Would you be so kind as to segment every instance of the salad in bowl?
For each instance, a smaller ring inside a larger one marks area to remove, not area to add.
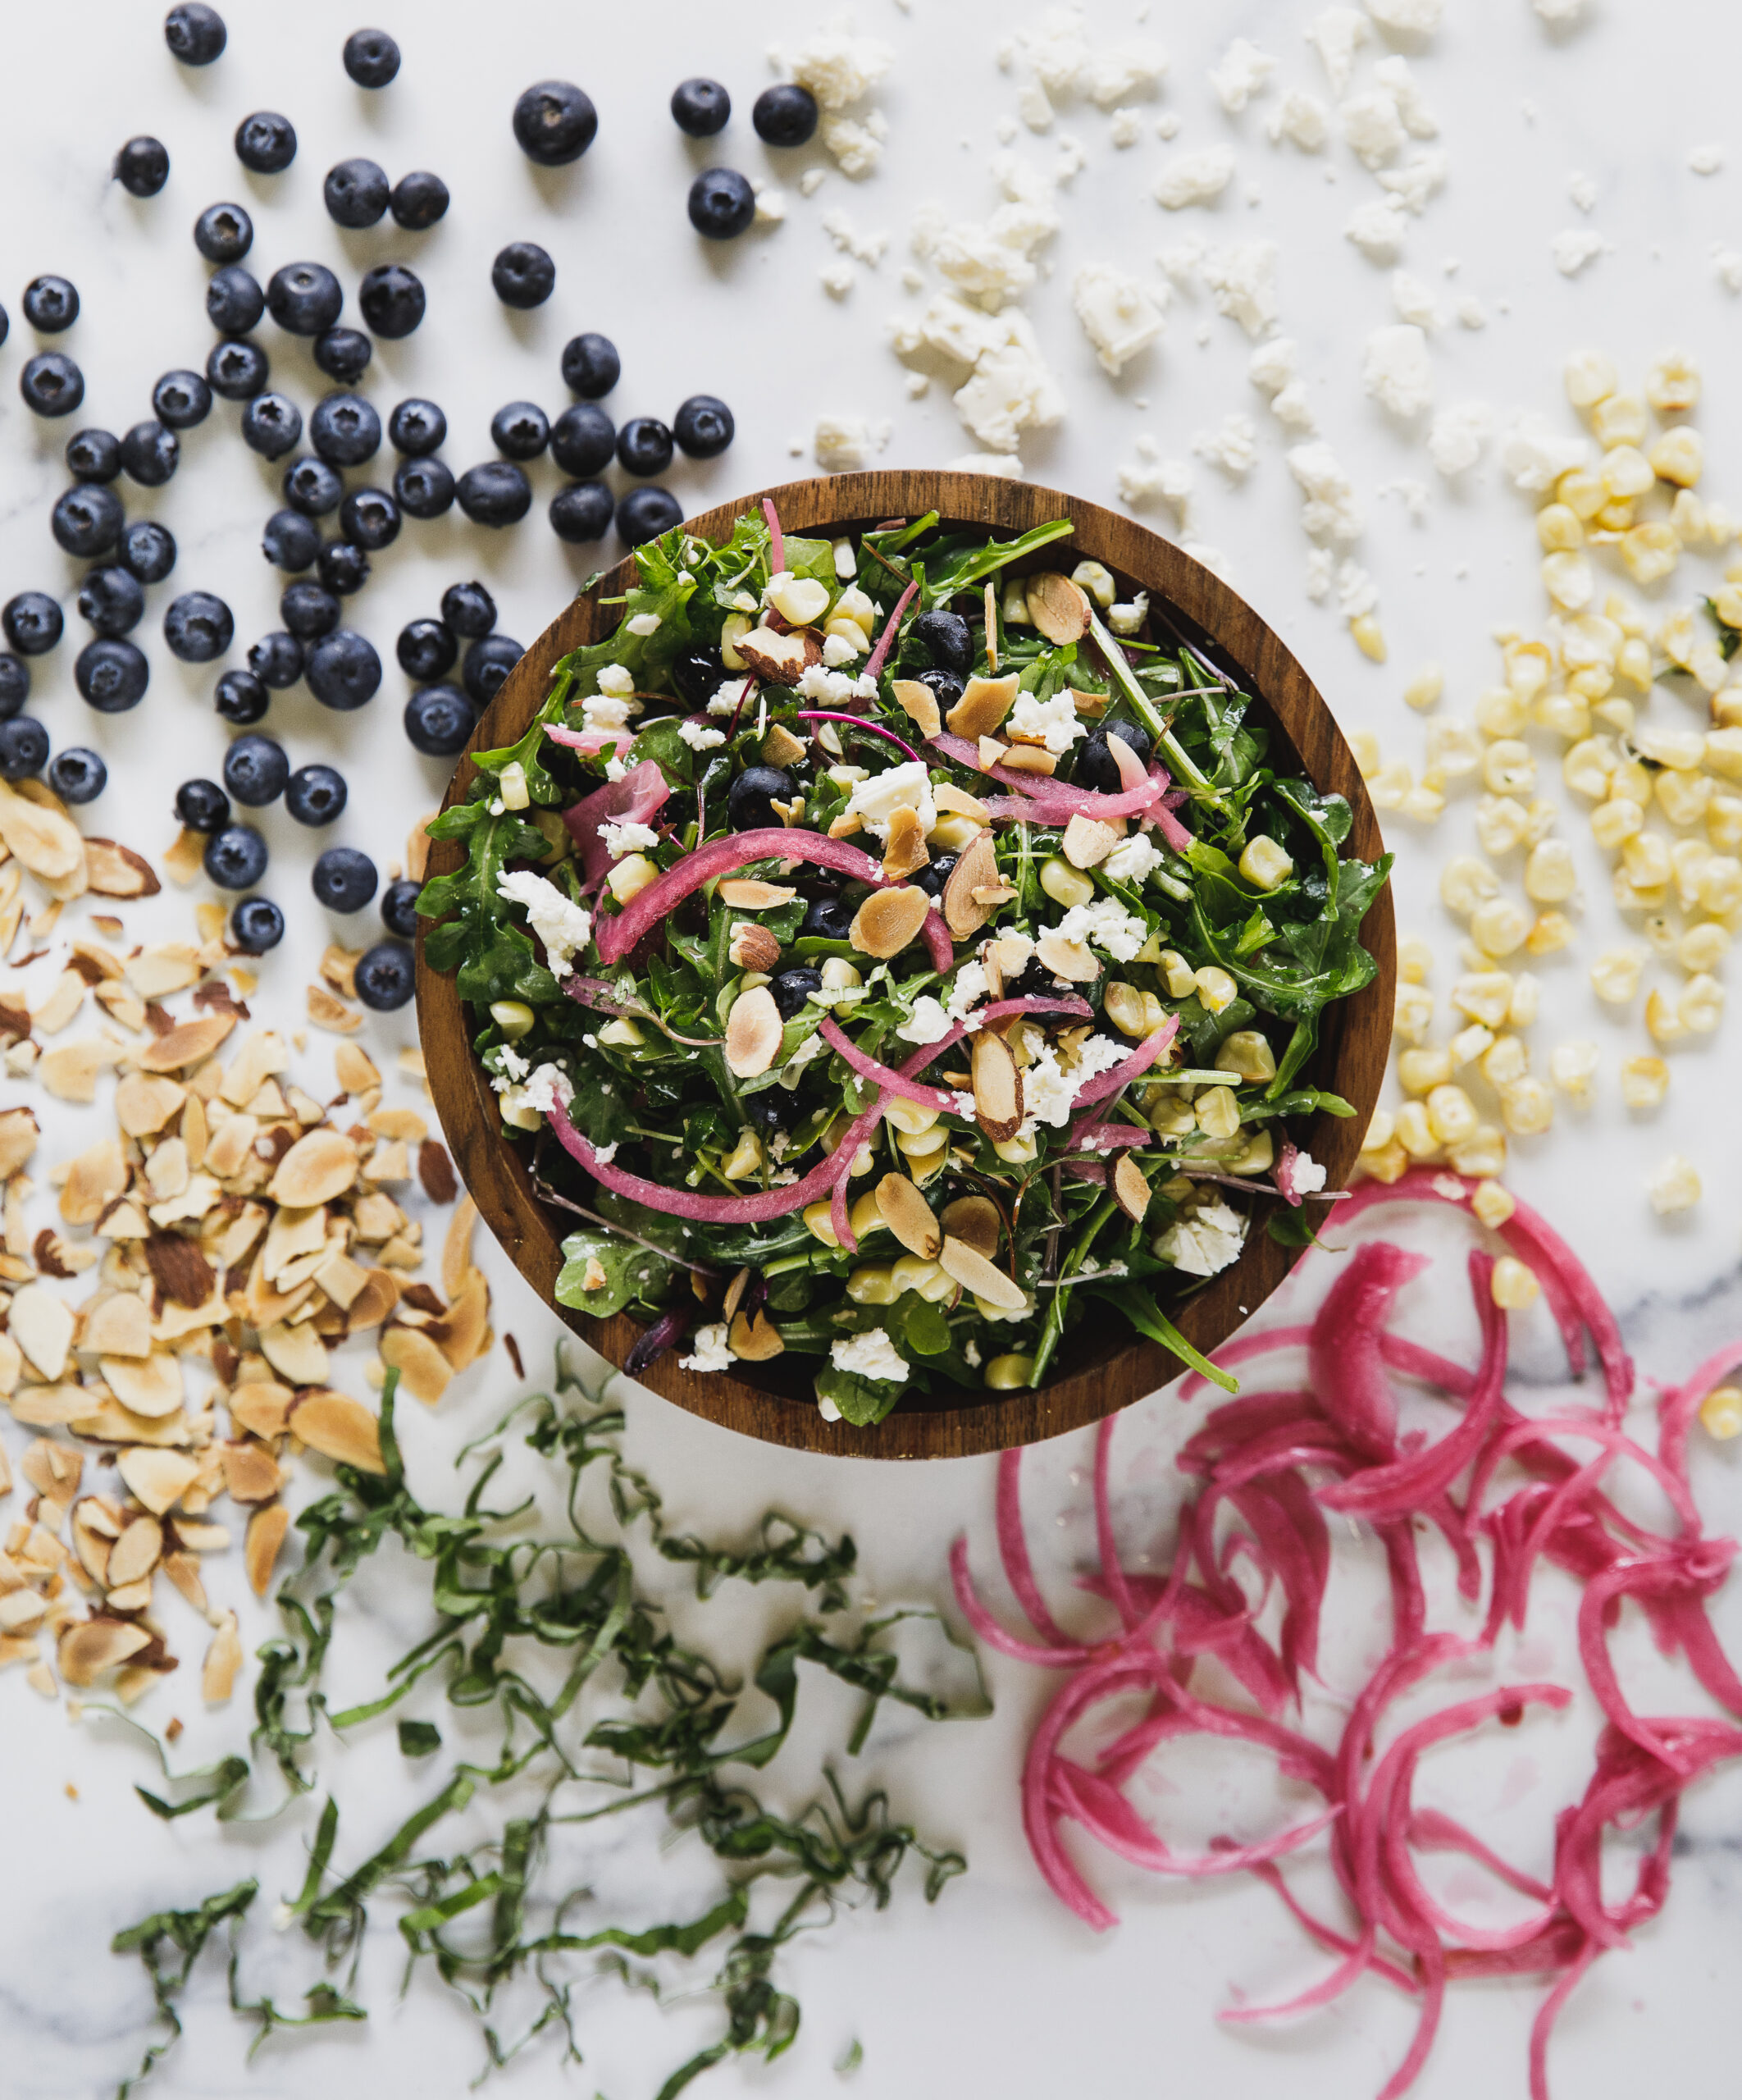
[[[561,660],[537,718],[513,745],[475,755],[472,788],[430,828],[458,857],[423,888],[426,963],[454,975],[504,1129],[568,1226],[555,1296],[566,1308],[645,1323],[625,1368],[643,1369],[666,1349],[702,1375],[792,1358],[828,1419],[873,1425],[912,1393],[991,1394],[1043,1385],[1082,1322],[1115,1323],[1202,1363],[1170,1316],[1261,1231],[1297,1246],[1325,1173],[1289,1133],[1349,1107],[1311,1080],[1321,1016],[1375,976],[1360,928],[1389,866],[1345,855],[1352,811],[1273,754],[1248,696],[1099,562],[1072,559],[1069,518],[1009,537],[946,527],[935,513],[836,537],[787,533],[771,502],[716,544],[679,528],[641,547],[613,632]]]

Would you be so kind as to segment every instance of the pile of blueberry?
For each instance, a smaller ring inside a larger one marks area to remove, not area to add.
[[[704,238],[729,240],[746,232],[755,218],[755,198],[752,185],[741,172],[715,167],[698,173],[689,192],[688,212],[692,226]],[[768,88],[758,97],[751,112],[754,128],[764,143],[779,148],[798,148],[809,142],[819,124],[819,105],[808,89],[791,82]],[[688,135],[695,139],[714,138],[727,126],[732,111],[729,91],[718,81],[696,76],[682,82],[673,94],[670,107],[674,122]]]

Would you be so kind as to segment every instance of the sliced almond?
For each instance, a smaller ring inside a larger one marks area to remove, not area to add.
[[[104,1583],[112,1541],[84,1520],[84,1513],[92,1506],[94,1498],[87,1498],[87,1501],[76,1506],[72,1513],[71,1535],[74,1550],[79,1561],[94,1582]]]
[[[152,1342],[151,1312],[146,1302],[131,1292],[121,1292],[103,1300],[88,1314],[82,1339],[83,1346],[103,1357],[142,1358],[150,1354]]]
[[[204,1163],[209,1171],[221,1180],[229,1180],[236,1176],[246,1163],[260,1126],[257,1119],[248,1114],[232,1114],[208,1139],[205,1150]]]
[[[158,1350],[141,1359],[117,1356],[102,1358],[99,1367],[104,1380],[117,1400],[133,1413],[153,1421],[174,1414],[181,1408],[185,1397],[185,1384],[179,1357],[167,1351]]]
[[[134,850],[111,840],[93,838],[84,841],[89,889],[103,896],[125,898],[148,897],[159,892],[162,884],[149,863]]]
[[[344,1004],[323,985],[311,983],[306,989],[306,1007],[310,1020],[323,1030],[340,1034],[349,1034],[362,1027],[363,1014]]]
[[[751,878],[736,878],[722,880],[716,891],[720,902],[733,910],[756,911],[777,908],[794,901],[798,893],[795,888]]]
[[[381,1324],[392,1312],[399,1299],[399,1285],[387,1267],[369,1268],[363,1290],[347,1309],[347,1333],[356,1334]]]
[[[760,755],[764,764],[774,768],[785,768],[798,764],[805,758],[808,746],[783,725],[778,723],[772,725],[762,742]]]
[[[76,1043],[58,1046],[43,1054],[35,1067],[47,1090],[56,1098],[71,1102],[89,1104],[94,1101],[98,1075],[115,1064],[121,1052],[118,1044],[94,1039],[87,1039]]]
[[[163,1536],[162,1526],[155,1518],[148,1514],[135,1518],[125,1526],[109,1554],[106,1582],[112,1590],[139,1581],[152,1572],[162,1556]]]
[[[198,1221],[223,1199],[224,1192],[216,1178],[208,1173],[189,1174],[181,1191],[148,1207],[148,1216],[160,1230],[180,1222]],[[183,1153],[182,1162],[185,1166],[185,1148],[180,1148],[179,1139],[173,1142]]]
[[[260,1349],[272,1368],[293,1386],[323,1385],[330,1372],[328,1353],[318,1334],[305,1322],[292,1325],[276,1323],[261,1331]]]
[[[171,1073],[202,1062],[220,1047],[235,1026],[235,1017],[230,1014],[212,1014],[180,1024],[136,1054],[139,1068],[147,1072]]]
[[[194,1609],[204,1616],[209,1611],[209,1605],[200,1575],[198,1563],[191,1553],[178,1550],[166,1555],[163,1563],[164,1573],[174,1586]]]
[[[135,1072],[125,1073],[116,1086],[114,1105],[117,1121],[125,1134],[134,1138],[155,1134],[167,1125],[187,1098],[186,1089],[180,1083],[164,1076]]]
[[[11,1395],[9,1403],[13,1420],[21,1426],[41,1428],[66,1426],[83,1421],[100,1405],[103,1389],[73,1383],[56,1382],[45,1384],[28,1383],[19,1386]]]
[[[441,1266],[442,1287],[450,1299],[457,1294],[472,1265],[472,1241],[478,1215],[477,1205],[468,1194],[462,1196],[445,1238]]]
[[[912,1180],[899,1172],[890,1172],[879,1181],[874,1194],[878,1213],[897,1239],[910,1252],[928,1260],[937,1258],[944,1235],[927,1199]]]
[[[296,1396],[290,1387],[262,1379],[256,1379],[237,1386],[230,1395],[228,1404],[233,1424],[258,1436],[269,1439],[284,1431]]]
[[[71,1626],[60,1637],[56,1658],[61,1677],[68,1685],[80,1688],[89,1687],[103,1673],[121,1664],[149,1645],[152,1637],[144,1626],[118,1618],[94,1618]]]
[[[244,1107],[267,1080],[284,1072],[289,1066],[289,1052],[282,1039],[274,1030],[264,1029],[255,1032],[244,1043],[226,1072],[219,1097],[233,1107]]]
[[[423,1331],[440,1349],[456,1372],[476,1359],[484,1345],[489,1322],[490,1297],[488,1283],[481,1271],[471,1270],[444,1317]]]
[[[918,935],[931,908],[931,899],[917,886],[905,885],[874,891],[860,906],[849,929],[849,939],[855,948],[880,959],[887,959],[903,951]]]
[[[1002,763],[1007,755],[1010,746],[997,738],[983,735],[978,740],[977,754],[980,767],[988,771]]]
[[[397,1325],[387,1329],[381,1336],[380,1352],[383,1363],[399,1371],[403,1387],[425,1404],[434,1405],[441,1397],[454,1375],[454,1368],[436,1343],[420,1330]]]
[[[277,1212],[268,1230],[261,1256],[263,1277],[275,1284],[291,1262],[312,1252],[325,1251],[327,1243],[327,1213],[324,1204],[296,1210],[286,1205]]]
[[[199,1476],[198,1463],[182,1451],[137,1445],[122,1451],[117,1464],[121,1477],[136,1500],[153,1514],[161,1517],[168,1511]]]
[[[733,924],[728,943],[728,959],[736,969],[766,974],[772,972],[780,961],[781,943],[770,929],[753,921],[738,921]]]
[[[207,839],[204,835],[184,828],[162,856],[166,871],[175,883],[185,887],[201,874]]]
[[[244,1504],[265,1503],[279,1492],[285,1476],[272,1454],[261,1443],[226,1443],[218,1447],[225,1486],[233,1500]]]
[[[1141,1222],[1147,1214],[1151,1198],[1148,1182],[1129,1151],[1120,1153],[1114,1168],[1111,1180],[1112,1191],[1121,1208],[1134,1221]]]
[[[995,1143],[1006,1142],[1017,1134],[1024,1116],[1024,1093],[1021,1075],[1010,1044],[992,1029],[981,1029],[971,1038],[970,1070],[977,1121],[985,1134]]]
[[[428,1134],[428,1125],[425,1119],[409,1108],[383,1108],[372,1112],[367,1119],[367,1127],[377,1138],[420,1144]]]
[[[219,1552],[227,1550],[231,1541],[229,1528],[222,1524],[193,1522],[183,1518],[176,1522],[176,1536],[180,1545],[193,1553]]]
[[[325,1295],[343,1311],[349,1308],[366,1286],[368,1271],[335,1248],[330,1250],[321,1267],[315,1271],[313,1280]]]
[[[0,1335],[0,1396],[10,1395],[15,1391],[22,1372],[22,1357],[16,1344],[9,1334]]]
[[[764,1310],[759,1309],[748,1320],[741,1310],[733,1316],[728,1329],[728,1345],[736,1358],[753,1362],[768,1360],[783,1353],[786,1344]]]
[[[26,1632],[40,1624],[47,1611],[47,1600],[30,1588],[18,1588],[0,1596],[0,1635],[16,1637]]]
[[[941,902],[943,916],[952,937],[958,941],[969,938],[984,925],[991,915],[991,907],[976,899],[974,892],[996,883],[998,874],[994,841],[990,829],[979,832],[962,851],[945,883]]]
[[[884,875],[892,880],[901,880],[928,863],[930,857],[925,841],[924,826],[917,810],[903,805],[891,811],[882,866]]]
[[[71,819],[58,810],[42,807],[18,792],[11,784],[0,781],[0,840],[30,873],[49,883],[71,877],[84,865],[84,842]]]
[[[119,1139],[112,1138],[100,1140],[71,1161],[58,1203],[62,1221],[75,1226],[94,1224],[111,1202],[125,1190],[130,1176]]]
[[[940,1221],[944,1232],[989,1259],[996,1256],[1001,1235],[1001,1219],[996,1206],[988,1198],[979,1194],[959,1197],[944,1208]]]
[[[969,678],[960,700],[955,704],[946,719],[951,733],[971,741],[995,733],[1001,728],[1018,697],[1019,678],[1014,673],[992,679],[977,675]]]
[[[1006,769],[1044,777],[1051,777],[1056,772],[1057,759],[1051,751],[1037,744],[1019,742],[1011,744],[1007,749],[1001,763]]]
[[[161,943],[147,945],[129,958],[125,966],[125,975],[135,991],[144,999],[160,999],[198,983],[204,971],[199,948],[186,943]]]
[[[198,1094],[190,1093],[183,1110],[180,1129],[182,1141],[190,1169],[197,1170],[203,1165],[208,1143],[208,1121],[205,1105]]]
[[[267,1193],[276,1201],[299,1209],[331,1202],[353,1185],[358,1169],[356,1147],[338,1130],[324,1128],[309,1132],[294,1143],[280,1162]]]
[[[186,1148],[179,1136],[161,1141],[145,1162],[144,1178],[153,1198],[160,1204],[186,1194],[190,1177]]]
[[[961,788],[946,782],[933,783],[933,792],[934,805],[940,812],[948,812],[968,815],[982,824],[990,823],[989,814],[985,803]]]
[[[1028,1302],[1027,1295],[1011,1277],[967,1243],[946,1235],[938,1258],[946,1273],[974,1294],[1008,1312],[1025,1309]]]
[[[14,1107],[0,1113],[0,1180],[8,1180],[33,1157],[39,1133],[34,1112],[28,1107]]]
[[[146,1010],[144,1003],[125,983],[106,981],[95,986],[95,995],[98,1002],[122,1027],[134,1033],[142,1032],[146,1025]],[[0,951],[3,951],[5,943],[0,940]]]
[[[1035,952],[1040,961],[1056,976],[1074,982],[1092,982],[1101,975],[1101,965],[1084,943],[1065,938],[1054,929],[1042,934],[1036,944]]]
[[[726,1062],[732,1073],[741,1078],[755,1077],[770,1070],[780,1052],[783,1028],[778,1007],[768,986],[760,985],[741,995],[734,1002],[727,1020],[725,1043]]]
[[[1066,825],[1062,842],[1063,856],[1074,865],[1083,870],[1099,865],[1111,851],[1121,836],[1111,825],[1078,814],[1073,815]]]
[[[358,1096],[381,1085],[381,1074],[366,1052],[353,1043],[341,1043],[335,1047],[335,1064],[338,1083],[348,1095]]]
[[[1042,572],[1026,578],[1026,600],[1030,621],[1048,641],[1060,647],[1079,641],[1089,632],[1090,602],[1081,587],[1060,572]]]
[[[25,1356],[45,1380],[52,1383],[60,1379],[66,1368],[75,1327],[75,1314],[66,1303],[40,1285],[30,1284],[18,1290],[11,1298],[9,1330]]]
[[[244,1542],[244,1564],[249,1582],[257,1596],[265,1596],[275,1564],[290,1525],[290,1513],[282,1504],[275,1504],[258,1510],[250,1518]]]
[[[70,1024],[83,1004],[88,988],[86,981],[79,970],[65,970],[39,1006],[33,1009],[31,1016],[34,1031],[43,1037],[54,1034]]]
[[[203,1661],[201,1680],[202,1697],[209,1705],[224,1704],[230,1698],[244,1658],[237,1615],[234,1610],[225,1610],[218,1620],[217,1628]]]
[[[765,626],[758,626],[733,644],[746,665],[768,682],[790,687],[796,684],[806,668],[823,660],[821,641],[812,628],[806,627],[782,633]]]
[[[891,690],[895,700],[926,739],[935,738],[940,733],[942,724],[937,698],[930,687],[918,680],[901,678],[892,681]]]
[[[381,1455],[378,1422],[368,1409],[353,1399],[328,1390],[304,1395],[291,1412],[290,1427],[305,1445],[331,1459],[372,1473],[384,1474],[386,1468]]]

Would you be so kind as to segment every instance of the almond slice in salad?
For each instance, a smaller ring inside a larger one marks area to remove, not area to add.
[[[735,910],[757,911],[775,909],[792,901],[798,894],[795,888],[750,878],[725,879],[719,883],[717,893],[721,902]]]
[[[919,680],[903,678],[893,680],[891,689],[894,699],[926,738],[933,738],[940,733],[942,724],[937,698],[931,688]]]
[[[974,891],[996,883],[998,876],[993,835],[989,829],[979,832],[962,851],[945,884],[941,902],[945,921],[952,936],[958,940],[970,938],[991,916],[991,907],[975,900]]]
[[[734,1356],[745,1361],[766,1361],[783,1353],[787,1344],[764,1310],[759,1309],[750,1319],[741,1310],[732,1317],[728,1330],[728,1345]]]
[[[1019,681],[1015,673],[992,679],[976,675],[969,678],[961,699],[952,707],[946,719],[951,733],[972,740],[995,733],[1002,724],[1017,699]]]
[[[996,1207],[989,1198],[980,1194],[958,1198],[945,1207],[940,1220],[943,1232],[991,1260],[996,1254],[1001,1235],[1001,1218]]]
[[[875,891],[860,906],[849,929],[849,938],[853,947],[878,959],[888,959],[905,949],[919,934],[930,909],[930,900],[923,891],[912,885]]]
[[[984,1134],[996,1144],[1016,1137],[1024,1116],[1024,1094],[1020,1072],[1010,1044],[992,1029],[982,1029],[974,1034],[970,1057],[970,1073],[977,1120]]]
[[[1009,770],[1051,778],[1056,771],[1057,760],[1055,755],[1041,745],[1016,742],[1009,746],[1001,763]]]
[[[983,824],[990,823],[989,812],[985,803],[961,788],[946,782],[934,783],[933,791],[934,804],[938,811],[964,815]]]
[[[725,1042],[727,1066],[739,1078],[754,1078],[770,1070],[778,1055],[784,1029],[773,996],[764,984],[744,993],[732,1005],[727,1022]]]
[[[1100,975],[1101,966],[1083,943],[1067,939],[1054,929],[1043,934],[1036,945],[1036,953],[1042,963],[1056,975],[1075,982],[1092,982]]]
[[[914,1183],[902,1173],[891,1172],[880,1180],[874,1194],[878,1212],[896,1239],[910,1252],[927,1260],[936,1259],[944,1236],[928,1203]]]
[[[923,824],[917,810],[903,805],[891,811],[882,862],[882,873],[894,880],[907,876],[928,863],[930,857],[926,843]]]
[[[814,630],[806,627],[782,633],[764,625],[754,629],[739,639],[734,646],[747,666],[768,682],[790,687],[796,685],[806,668],[822,660],[822,644]]]
[[[1079,641],[1089,630],[1090,602],[1081,588],[1060,572],[1042,572],[1027,578],[1026,596],[1029,619],[1046,638],[1058,646]]]
[[[938,1258],[946,1273],[973,1294],[1006,1311],[1025,1310],[1028,1296],[1012,1278],[969,1244],[946,1234]]]
[[[1111,1183],[1113,1194],[1123,1211],[1135,1221],[1141,1222],[1147,1213],[1150,1200],[1149,1183],[1129,1152],[1120,1153],[1113,1171]]]
[[[770,726],[761,744],[761,756],[764,764],[775,768],[788,767],[801,762],[806,757],[807,746],[782,724],[778,723]]]
[[[1083,870],[1099,865],[1112,851],[1120,835],[1109,824],[1079,814],[1072,815],[1065,828],[1062,842],[1063,856],[1073,865]]]

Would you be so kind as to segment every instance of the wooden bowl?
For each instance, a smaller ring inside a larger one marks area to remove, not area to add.
[[[1382,851],[1379,825],[1350,748],[1301,665],[1272,630],[1215,574],[1133,520],[1056,491],[992,477],[936,472],[883,472],[799,482],[742,498],[695,518],[688,529],[712,541],[727,537],[735,518],[770,495],[786,529],[848,531],[937,509],[946,523],[1010,536],[1060,516],[1074,520],[1075,539],[1017,567],[1032,568],[1090,556],[1142,589],[1182,635],[1234,670],[1257,702],[1253,712],[1320,790],[1344,795],[1354,812],[1349,850],[1370,861]],[[1081,1325],[1061,1351],[1057,1375],[1042,1389],[964,1399],[956,1394],[913,1395],[872,1429],[825,1422],[814,1402],[809,1358],[782,1358],[729,1373],[692,1374],[668,1350],[640,1375],[641,1381],[692,1413],[770,1442],[853,1458],[914,1459],[962,1456],[1036,1442],[1092,1422],[1170,1382],[1184,1367],[1170,1352],[1110,1322]],[[449,1146],[482,1217],[536,1291],[576,1334],[620,1366],[642,1328],[626,1315],[600,1322],[555,1303],[564,1221],[537,1198],[522,1153],[503,1139],[489,1080],[474,1056],[454,979],[426,966],[419,935],[417,1011],[431,1089]],[[1370,907],[1362,935],[1379,967],[1371,984],[1325,1013],[1320,1042],[1305,1075],[1344,1096],[1356,1110],[1349,1120],[1318,1115],[1306,1142],[1334,1188],[1347,1181],[1385,1071],[1394,1002],[1395,927],[1389,886]],[[599,600],[620,594],[634,578],[627,559],[565,608],[522,658],[481,719],[449,788],[444,808],[466,796],[475,776],[469,753],[516,742],[544,701],[558,660],[608,632],[618,615]],[[1243,1256],[1175,1310],[1178,1326],[1200,1350],[1214,1350],[1275,1290],[1297,1256],[1260,1230],[1249,1233]],[[458,865],[458,847],[437,842],[429,856],[431,875]]]

